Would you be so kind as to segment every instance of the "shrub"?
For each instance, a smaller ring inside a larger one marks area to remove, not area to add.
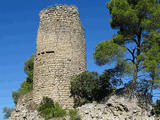
[[[42,101],[38,107],[37,109],[40,113],[40,115],[46,119],[50,119],[56,117],[62,117],[66,115],[66,110],[62,109],[58,103],[56,103],[54,104],[53,100],[51,98],[45,97],[44,97]]]
[[[18,90],[23,94],[25,94],[33,90],[33,83],[31,81],[31,83],[26,80],[27,81],[25,81],[21,84],[21,88]]]
[[[38,107],[38,111],[41,111],[45,109],[46,108],[53,108],[54,107],[54,103],[52,99],[47,97],[43,97],[42,101]]]
[[[84,72],[80,74],[72,77],[71,84],[71,93],[74,98],[75,106],[75,107],[80,106],[86,103],[93,101],[94,97],[93,95],[93,91],[98,88],[97,83],[98,74],[95,72]]]
[[[70,110],[69,112],[70,120],[81,120],[81,119],[79,115],[77,115],[77,110]]]
[[[160,100],[158,100],[157,99],[156,104],[153,110],[152,111],[152,115],[153,113],[156,117],[160,117]]]
[[[54,115],[53,113],[54,116],[52,117],[62,117],[66,115],[66,110],[62,109],[58,103],[56,102],[54,107],[53,110]]]
[[[41,111],[39,111],[41,116],[46,119],[47,119],[47,120],[52,118],[54,115],[53,116],[54,112],[53,114],[53,108],[46,108]]]
[[[110,75],[109,77],[104,75],[99,76],[98,73],[94,72],[88,72],[88,71],[72,77],[71,82],[71,94],[74,98],[75,105],[73,106],[76,107],[80,106],[86,103],[88,103],[94,101],[99,101],[101,100],[110,93],[111,93],[112,89],[112,86],[110,82]]]

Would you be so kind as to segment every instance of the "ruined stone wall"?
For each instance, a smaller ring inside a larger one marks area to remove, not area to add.
[[[82,72],[86,70],[86,55],[85,40],[84,31],[82,26],[80,20],[79,14],[77,8],[73,6],[61,6],[61,5],[53,8],[45,9],[40,12],[40,23],[38,31],[37,40],[37,50],[34,67],[34,76],[33,80],[34,82],[33,95],[33,99],[38,105],[44,96],[51,98],[55,101],[60,103],[64,108],[71,108],[73,105],[73,100],[70,96],[70,77],[74,75]]]
[[[94,102],[92,103],[86,104],[78,108],[77,108],[79,115],[80,115],[82,120],[160,120],[160,118],[157,118],[153,116],[151,116],[151,111],[152,107],[150,105],[150,110],[147,110],[139,106],[137,98],[130,99],[125,97],[114,95],[110,96],[112,97],[106,98],[106,100],[102,101],[99,103]]]
[[[22,96],[18,99],[18,102],[15,108],[14,108],[10,117],[8,120],[44,120],[44,118],[43,118],[39,115],[37,110],[36,109],[37,106],[36,105],[33,101],[33,96],[32,98],[33,92],[29,92],[31,93],[28,93]]]

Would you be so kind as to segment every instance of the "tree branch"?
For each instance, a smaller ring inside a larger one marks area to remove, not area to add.
[[[134,50],[132,51],[128,48],[127,47],[128,52],[132,55],[132,59],[130,59],[134,65],[135,62],[135,56],[134,56],[136,48],[132,49]]]

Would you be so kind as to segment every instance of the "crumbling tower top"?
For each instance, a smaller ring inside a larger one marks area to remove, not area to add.
[[[59,15],[59,13],[64,13],[66,16],[67,14],[65,13],[71,14],[71,15],[74,14],[78,13],[78,8],[74,6],[70,6],[64,5],[65,6],[61,5],[59,5],[57,6],[45,9],[42,10],[39,15],[40,17],[46,14],[51,13],[56,13],[54,14]]]
[[[80,33],[84,34],[84,31],[80,21],[80,17],[78,12],[78,8],[74,6],[70,6],[64,5],[65,6],[60,5],[59,6],[55,6],[54,8],[43,9],[40,13],[39,15],[40,17],[40,24],[39,28],[38,33],[40,33],[40,37],[44,39],[38,39],[37,37],[37,51],[38,53],[46,51],[49,51],[55,49],[54,47],[55,47],[57,42],[60,42],[60,41],[57,41],[58,37],[57,39],[52,39],[53,38],[59,34],[66,34],[67,31],[68,33],[72,31],[76,33],[78,30],[82,30],[78,32],[82,32]],[[50,38],[47,38],[46,34],[53,34],[52,35],[52,36],[50,35],[51,39]],[[66,42],[61,40],[62,43],[63,41],[65,45],[65,43]],[[38,36],[39,38],[39,35]]]

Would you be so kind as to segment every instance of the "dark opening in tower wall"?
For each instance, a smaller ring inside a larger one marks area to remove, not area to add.
[[[46,54],[52,53],[56,53],[53,51],[45,51],[47,52],[43,52],[36,54],[38,55],[42,55],[48,53]]]
[[[45,54],[45,52],[41,52],[41,54]]]
[[[54,51],[46,51],[46,53],[54,53]]]

